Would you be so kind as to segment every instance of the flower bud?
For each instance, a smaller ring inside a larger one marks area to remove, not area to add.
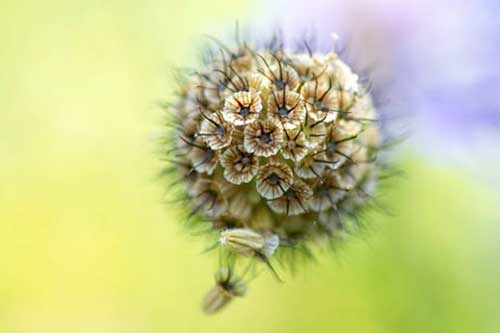
[[[202,307],[204,312],[208,314],[215,314],[231,302],[236,297],[242,297],[246,292],[246,288],[245,284],[235,277],[232,270],[228,268],[222,268],[215,274],[215,286],[207,292],[203,300]]]

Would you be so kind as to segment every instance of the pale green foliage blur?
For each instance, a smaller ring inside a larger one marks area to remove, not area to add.
[[[131,332],[353,332],[498,332],[500,325],[498,226],[500,196],[474,183],[461,173],[432,168],[410,155],[401,167],[407,171],[407,179],[397,178],[385,198],[396,217],[378,215],[368,222],[367,231],[334,256],[320,253],[317,264],[299,265],[296,278],[283,274],[286,283],[278,284],[268,272],[251,284],[247,297],[236,301],[216,317],[206,317],[200,310],[200,298],[211,285],[216,259],[211,255],[199,255],[207,243],[185,231],[172,208],[164,205],[162,184],[154,178],[159,168],[155,147],[162,117],[154,102],[169,96],[173,87],[169,70],[173,65],[186,65],[197,59],[196,36],[205,32],[220,34],[253,5],[225,0],[203,1],[62,1],[1,1],[0,18],[0,333],[50,332],[126,333]]]

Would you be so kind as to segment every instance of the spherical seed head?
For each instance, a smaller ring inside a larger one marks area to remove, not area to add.
[[[210,223],[217,234],[224,230],[239,229],[247,241],[254,235],[252,251],[270,235],[289,244],[300,241],[312,242],[320,238],[333,238],[334,231],[340,230],[345,216],[354,215],[371,201],[375,193],[379,170],[376,157],[381,145],[381,138],[377,111],[370,95],[353,70],[334,53],[318,54],[297,51],[254,49],[243,43],[237,50],[232,51],[224,47],[215,57],[196,73],[189,77],[181,94],[171,108],[177,119],[176,160],[181,182],[186,187],[192,212]],[[221,242],[248,254],[244,246],[234,240],[241,234],[224,232]]]

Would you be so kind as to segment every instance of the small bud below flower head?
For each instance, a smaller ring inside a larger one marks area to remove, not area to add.
[[[210,289],[204,298],[202,306],[203,310],[206,314],[215,314],[227,305],[233,300],[234,296],[221,286],[217,285]]]
[[[215,286],[211,289],[208,292],[204,297],[202,306],[203,310],[206,314],[215,314],[226,306],[236,297],[240,297],[244,296],[246,292],[246,285],[238,279],[230,268],[222,268],[215,274]]]
[[[256,253],[262,251],[265,242],[264,238],[261,234],[249,229],[240,228],[236,229],[229,229],[222,231],[219,240],[222,245],[237,253],[247,256],[252,256]]]
[[[265,258],[269,258],[279,246],[279,237],[276,235],[264,236],[250,229],[244,228],[238,228],[236,229],[228,229],[221,232],[221,235],[219,240],[222,245],[235,252],[245,256],[264,256]]]

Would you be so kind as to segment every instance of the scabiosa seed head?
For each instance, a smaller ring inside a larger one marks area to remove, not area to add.
[[[175,135],[173,139],[176,171],[187,195],[191,218],[197,216],[200,223],[206,223],[217,240],[214,245],[228,258],[233,258],[229,266],[216,274],[216,285],[205,297],[203,309],[208,313],[216,312],[234,298],[244,294],[242,285],[234,279],[237,259],[263,262],[275,273],[271,265],[273,256],[296,246],[306,246],[320,240],[338,241],[349,227],[348,218],[357,214],[373,200],[380,170],[376,157],[382,145],[378,114],[369,92],[357,75],[335,52],[322,54],[273,46],[256,48],[240,43],[235,51],[219,42],[220,52],[213,52],[202,68],[188,75],[176,102],[171,104],[170,111],[175,117]]]

